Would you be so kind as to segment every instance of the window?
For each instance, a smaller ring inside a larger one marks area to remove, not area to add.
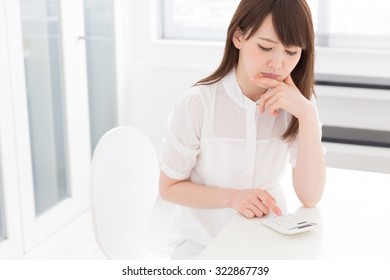
[[[114,42],[113,0],[84,0],[84,13],[86,41],[87,70],[88,82],[91,135],[91,149],[93,151],[100,137],[107,131],[117,125],[117,119],[116,100],[115,96],[116,90],[116,80]]]
[[[36,214],[41,214],[62,200],[69,196],[69,189],[66,148],[66,141],[67,133],[65,122],[64,80],[62,71],[63,67],[61,40],[61,31],[59,9],[59,0],[38,1],[30,0],[20,0],[22,33],[24,48],[24,60],[26,79],[26,86],[29,117],[30,135],[34,182],[35,204]]]
[[[355,48],[378,49],[386,50],[390,49],[390,2],[386,0],[373,0],[369,1],[363,0],[347,1],[349,0],[307,0],[311,8],[317,37],[317,45],[328,47],[340,47]],[[227,26],[240,0],[162,0],[162,21],[163,21],[161,33],[163,38],[170,39],[215,40],[224,40]]]
[[[162,34],[162,38],[173,39],[213,40],[224,40],[227,27],[234,12],[240,0],[188,0],[184,1],[180,0],[162,0],[163,4],[162,11],[163,27]]]

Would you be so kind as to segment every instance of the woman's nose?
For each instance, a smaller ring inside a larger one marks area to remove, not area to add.
[[[268,65],[267,66],[274,70],[279,69],[281,68],[283,64],[282,61],[283,59],[281,55],[276,54],[272,56],[271,56],[268,61]]]

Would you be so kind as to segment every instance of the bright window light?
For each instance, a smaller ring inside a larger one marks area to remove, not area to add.
[[[311,8],[317,37],[317,45],[329,47],[364,48],[390,50],[390,1],[386,0],[356,0],[352,1],[348,0],[306,0]],[[162,2],[161,17],[163,22],[161,33],[163,38],[168,39],[209,40],[225,40],[226,32],[229,22],[240,0],[159,0]]]

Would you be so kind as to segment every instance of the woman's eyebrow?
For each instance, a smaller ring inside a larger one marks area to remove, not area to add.
[[[278,42],[268,38],[262,37],[257,37],[258,39],[266,41],[277,44]]]

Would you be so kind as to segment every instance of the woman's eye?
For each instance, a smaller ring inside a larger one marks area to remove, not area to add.
[[[287,50],[285,51],[288,55],[293,56],[297,54],[297,51],[291,51]]]
[[[272,48],[266,48],[260,45],[257,46],[263,51],[268,52],[272,50]]]

